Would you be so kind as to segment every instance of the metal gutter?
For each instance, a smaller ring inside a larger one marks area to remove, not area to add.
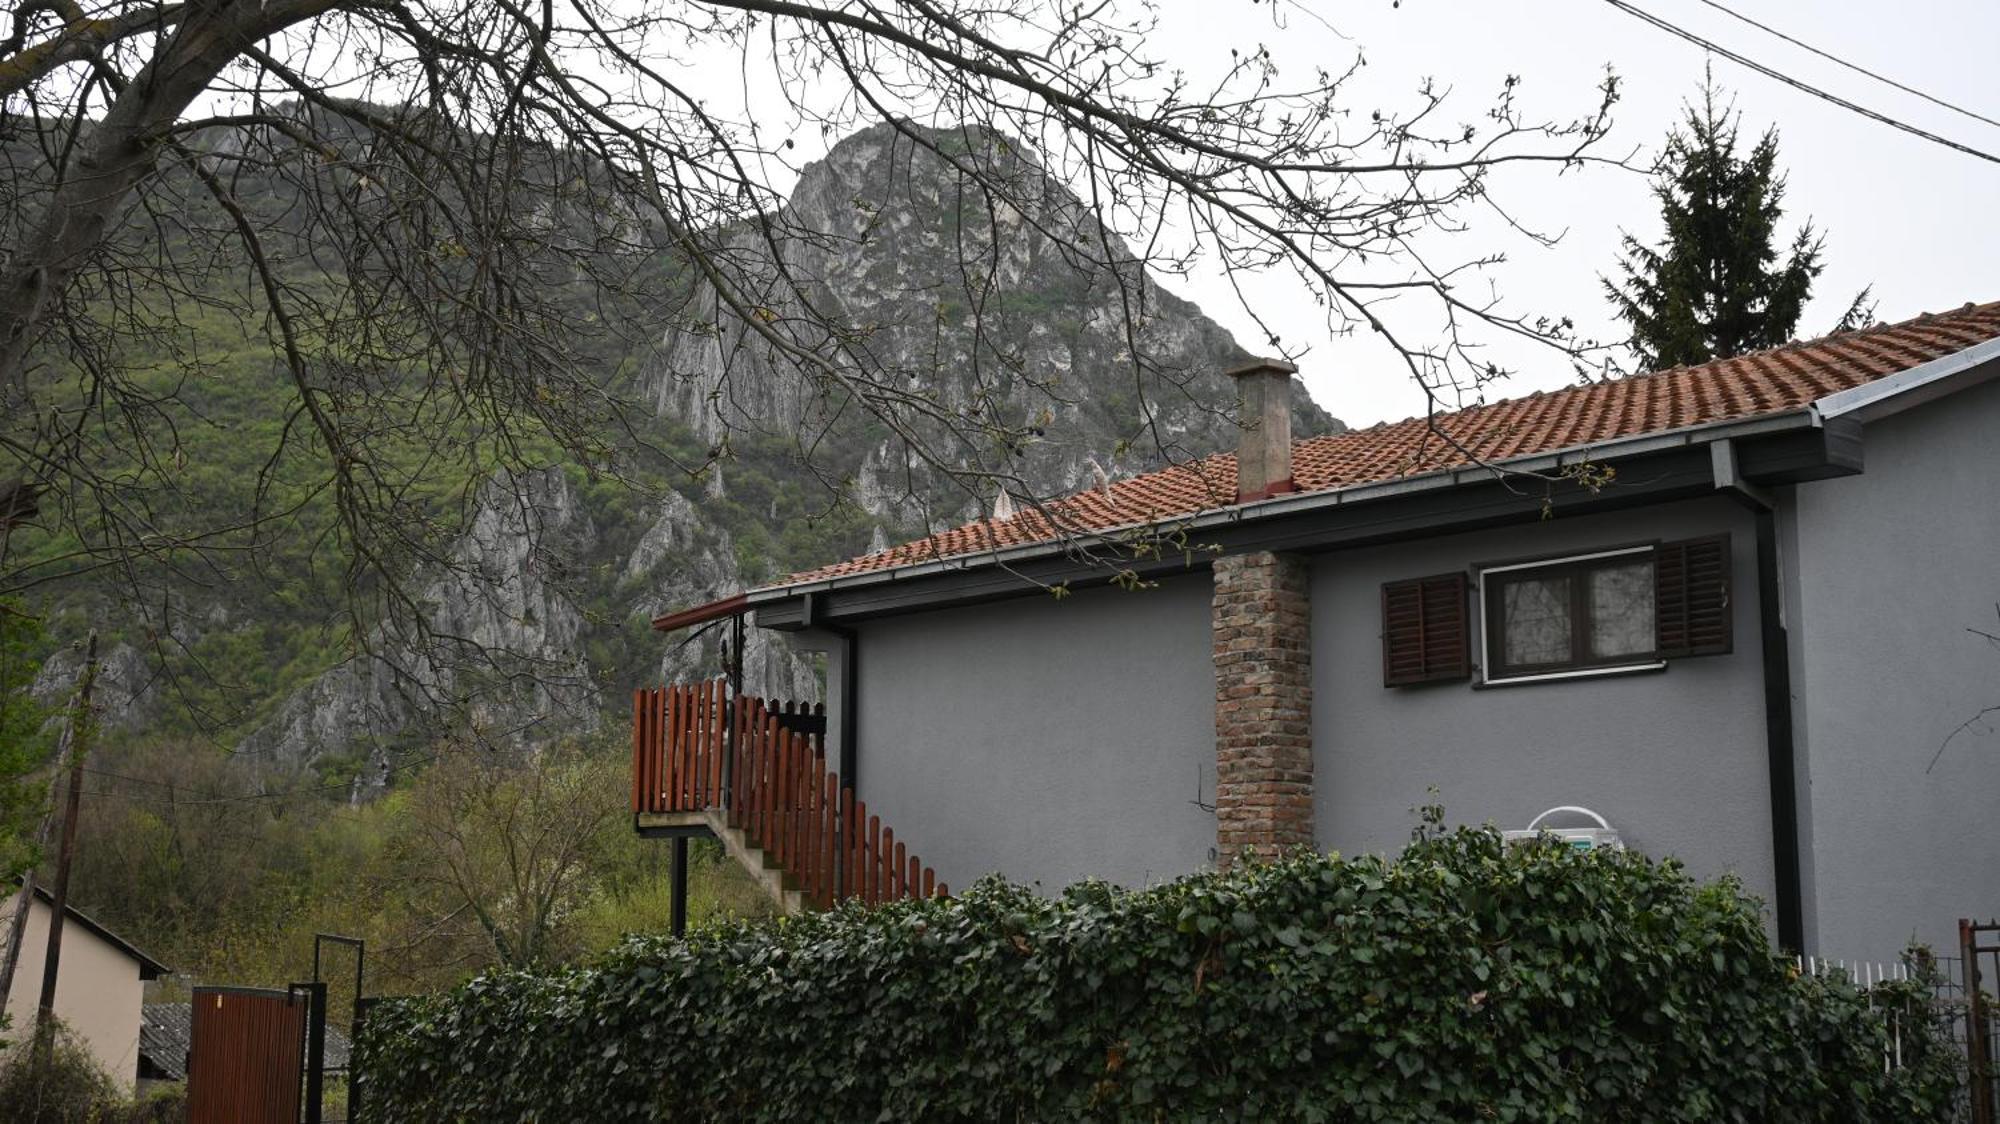
[[[670,632],[693,625],[705,623],[745,612],[749,607],[749,593],[739,593],[708,603],[654,618],[651,623],[652,628],[659,631]]]
[[[1942,396],[2000,376],[2000,338],[1995,338],[1900,372],[1821,398],[1815,404],[1823,417],[1832,418],[1852,415],[1863,422],[1897,413]],[[1988,364],[1994,364],[1990,369],[1980,370]]]
[[[1486,465],[1461,466],[1393,480],[1311,492],[1290,494],[1251,503],[1234,505],[1186,517],[1133,522],[1087,533],[1096,539],[1166,525],[1190,531],[1242,523],[1270,517],[1316,511],[1452,488],[1468,482],[1483,482],[1501,478],[1511,472],[1541,472],[1576,464],[1681,448],[1729,438],[1822,427],[1820,415],[1809,406],[1802,410],[1735,421],[1710,423],[1601,443],[1582,445]],[[1068,540],[1048,540],[804,583],[764,587],[745,594],[751,607],[810,593],[830,592],[918,578],[935,574],[1058,556],[1068,550]]]

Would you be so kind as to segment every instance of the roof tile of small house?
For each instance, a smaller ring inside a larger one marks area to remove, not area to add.
[[[1822,397],[1892,375],[2000,336],[2000,300],[1697,365],[1587,384],[1440,414],[1432,426],[1422,417],[1294,442],[1293,473],[1298,492],[1313,493],[1388,481],[1477,462],[1492,463],[1658,432],[1797,410]],[[1185,517],[1235,503],[1235,454],[1222,453],[1060,498],[1046,505],[1064,533],[1091,532]],[[1042,511],[1026,508],[1008,520],[982,520],[860,557],[792,575],[773,588],[847,576],[1054,540],[1060,531]]]
[[[143,1004],[138,1052],[157,1080],[185,1080],[192,1041],[192,1004],[188,1002],[158,1002]],[[351,1044],[345,1032],[338,1026],[330,1024],[325,1027],[323,1069],[344,1072],[350,1065]]]

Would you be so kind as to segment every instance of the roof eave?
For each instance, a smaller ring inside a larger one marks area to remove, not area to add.
[[[739,593],[701,605],[656,617],[651,622],[651,627],[656,631],[670,632],[691,626],[741,614],[750,608],[747,593]]]
[[[1851,417],[1865,424],[2000,377],[2000,338],[1995,338],[1885,377],[1819,399],[1816,405],[1824,418]]]
[[[1824,428],[1835,419],[1858,426],[2000,377],[2000,338],[1994,338],[1796,408],[1750,417],[1711,422],[1604,442],[1578,445],[1530,456],[1440,470],[1386,481],[1286,495],[1222,507],[1177,518],[1142,520],[1089,532],[1084,538],[1106,541],[1131,532],[1166,525],[1192,531],[1418,493],[1491,480],[1508,473],[1545,471],[1592,460],[1610,460],[1718,441],[1803,428]],[[654,628],[668,631],[811,595],[1058,557],[1072,548],[1076,538],[1036,542],[814,580],[765,586],[654,620]]]
[[[1395,479],[1311,492],[1292,493],[1249,503],[1235,504],[1182,518],[1139,521],[1089,533],[1101,539],[1144,528],[1170,525],[1192,531],[1454,487],[1472,481],[1487,481],[1510,473],[1543,472],[1585,462],[1610,460],[1726,439],[1822,426],[1821,414],[1810,405],[1800,410],[1697,425],[1605,442],[1588,444],[1480,465],[1468,465]],[[1060,555],[1070,547],[1069,540],[1053,540],[961,555],[885,569],[798,583],[761,587],[744,595],[750,608],[803,595],[913,579],[934,574],[1017,563]]]
[[[139,963],[141,980],[152,980],[168,974],[171,970],[75,906],[65,903],[64,913],[67,920],[74,921],[87,931]],[[52,910],[54,899],[52,892],[38,882],[34,887],[35,897]]]

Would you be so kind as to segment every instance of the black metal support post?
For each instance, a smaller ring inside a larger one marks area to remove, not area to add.
[[[325,982],[315,981],[305,987],[308,1000],[305,1058],[306,1080],[305,1089],[304,1124],[322,1124],[324,1104],[325,1040],[328,990]]]
[[[363,972],[365,960],[365,941],[359,938],[329,933],[315,933],[312,981],[319,982],[322,978],[322,949],[324,944],[331,943],[347,945],[355,949],[354,996],[357,1017],[363,985]]]
[[[1995,1081],[1993,1052],[1989,1039],[1991,1015],[1986,1006],[1986,985],[1979,963],[1980,956],[2000,953],[1994,946],[1980,947],[1979,937],[1982,932],[2000,931],[2000,923],[1980,925],[1969,919],[1960,919],[1960,947],[1966,1010],[1967,1078],[1971,1124],[1996,1124]]]
[[[841,786],[853,789],[858,798],[863,792],[859,782],[858,737],[859,636],[855,629],[822,618],[819,594],[805,594],[801,622],[803,627],[821,629],[841,641],[842,676],[838,733],[839,749],[838,770]]]
[[[857,632],[850,628],[829,625],[829,630],[842,639],[844,670],[841,691],[841,710],[839,728],[840,749],[838,769],[843,787],[854,789],[858,797],[861,791],[858,782],[858,747],[857,742],[858,720],[859,645]]]
[[[676,836],[673,840],[673,850],[670,898],[670,922],[672,934],[677,937],[685,936],[687,920],[687,904],[689,839],[685,836]]]
[[[353,1004],[349,1028],[350,1043],[358,1036],[362,1005],[363,976],[365,961],[365,940],[332,933],[315,933],[311,999],[313,1006],[309,1019],[309,1036],[306,1062],[310,1072],[307,1093],[306,1119],[311,1124],[318,1124],[323,1103],[324,1075],[324,1040],[328,1009],[328,986],[322,979],[323,947],[330,943],[351,946],[355,953]],[[349,1092],[348,1121],[357,1120],[354,1074],[351,1065],[348,1074]]]
[[[721,803],[726,812],[730,807],[733,788],[734,761],[737,753],[738,726],[743,688],[744,645],[745,639],[743,615],[739,613],[732,620],[732,628],[726,662],[729,681],[728,706],[724,720],[725,749],[722,770]]]
[[[347,1106],[347,1124],[365,1124],[367,1119],[364,1108],[364,1094],[367,1085],[362,1072],[359,1044],[361,1040],[368,1011],[375,999],[363,999],[357,995],[350,1035],[350,1055],[348,1073]]]
[[[817,626],[841,640],[839,719],[837,730],[826,731],[836,736],[839,752],[836,768],[841,788],[853,791],[859,798],[857,733],[858,725],[859,645],[857,632],[853,628],[817,621]],[[836,900],[846,897],[845,864],[836,864],[833,893]],[[842,854],[849,846],[846,824],[835,831],[835,848]]]

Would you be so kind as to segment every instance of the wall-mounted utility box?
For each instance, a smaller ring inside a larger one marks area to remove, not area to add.
[[[1581,851],[1601,849],[1625,850],[1620,834],[1601,816],[1590,809],[1579,806],[1559,806],[1547,810],[1534,818],[1526,829],[1502,831],[1503,839],[1510,843],[1531,840],[1543,835],[1552,836]],[[1543,822],[1558,814],[1593,821],[1594,826],[1548,826]]]

